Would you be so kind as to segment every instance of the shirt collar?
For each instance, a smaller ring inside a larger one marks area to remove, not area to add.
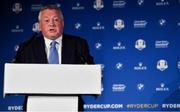
[[[46,47],[48,48],[50,45],[50,44],[53,40],[49,39],[45,37],[44,38]],[[55,40],[58,44],[61,44],[62,42],[62,35],[56,39]]]

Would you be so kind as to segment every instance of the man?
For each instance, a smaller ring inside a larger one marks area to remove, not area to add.
[[[90,64],[94,64],[93,57],[90,55],[87,42],[83,39],[78,37],[67,35],[63,33],[64,25],[63,15],[60,9],[57,7],[53,5],[48,5],[41,8],[38,18],[39,20],[39,27],[42,33],[42,36],[36,37],[34,37],[20,45],[15,58],[15,62],[18,63],[41,63],[60,64],[86,64],[84,63]]]

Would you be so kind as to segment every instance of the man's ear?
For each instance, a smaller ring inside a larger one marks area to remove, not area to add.
[[[38,23],[39,31],[41,31],[41,26],[39,21]]]

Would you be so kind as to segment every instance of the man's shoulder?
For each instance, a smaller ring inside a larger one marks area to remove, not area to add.
[[[34,35],[28,39],[20,44],[20,47],[28,47],[26,48],[31,47],[40,43],[44,41],[42,36],[36,35]]]
[[[79,36],[72,35],[68,34],[63,34],[63,38],[68,41],[79,42],[85,42],[87,41],[83,38]]]

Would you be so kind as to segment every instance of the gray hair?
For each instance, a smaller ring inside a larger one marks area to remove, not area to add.
[[[59,11],[60,16],[63,21],[64,16],[63,18],[63,14],[60,8],[56,5],[47,5],[42,7],[41,7],[38,17],[39,22],[41,18],[41,15],[42,11],[46,10],[47,9],[51,10],[55,10]]]

